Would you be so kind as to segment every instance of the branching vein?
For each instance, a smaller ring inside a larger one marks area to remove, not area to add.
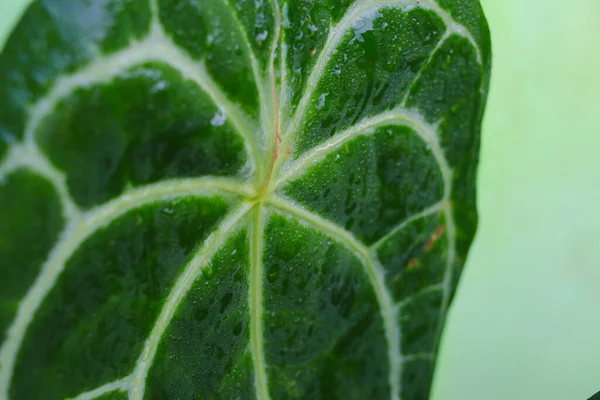
[[[70,221],[76,220],[81,216],[81,211],[69,192],[65,174],[56,168],[48,159],[45,154],[40,151],[36,144],[32,142],[25,145],[17,144],[13,145],[9,153],[0,166],[0,183],[10,174],[20,169],[27,169],[35,172],[50,182],[57,192],[65,220]]]
[[[83,88],[110,81],[128,69],[152,61],[164,63],[181,73],[183,77],[197,84],[214,102],[219,109],[223,111],[243,138],[249,148],[250,158],[254,161],[257,153],[255,137],[258,127],[254,122],[250,120],[238,106],[231,102],[209,74],[203,62],[196,62],[183,52],[168,38],[164,32],[155,26],[150,35],[141,41],[133,43],[128,47],[108,56],[99,58],[77,72],[73,74],[60,77],[46,96],[37,102],[31,110],[25,133],[25,142],[34,142],[36,133],[44,119],[53,112],[57,104],[63,99],[72,94],[79,88]]]
[[[426,122],[417,111],[398,108],[366,119],[354,126],[336,135],[329,140],[306,153],[283,172],[275,187],[302,175],[311,167],[345,143],[360,135],[368,135],[374,133],[376,128],[388,124],[399,124],[411,127],[428,146],[440,169],[444,185],[444,194],[440,201],[418,214],[411,217],[394,230],[400,229],[412,220],[436,212],[442,212],[445,217],[448,246],[446,265],[444,274],[442,307],[442,317],[446,312],[450,297],[455,257],[455,243],[456,229],[450,201],[453,183],[453,172],[440,145],[436,127]],[[384,318],[389,345],[394,347],[390,357],[394,361],[390,364],[390,368],[399,363],[400,354],[399,341],[391,342],[392,337],[399,338],[400,332],[392,312],[394,307],[391,298],[384,285],[383,275],[371,251],[342,228],[282,198],[274,196],[271,204],[313,224],[320,229],[331,234],[350,248],[354,248],[364,261],[368,271],[375,271],[369,275],[385,314],[385,305],[388,301],[389,316]],[[400,392],[399,383],[394,383],[392,376],[390,382],[393,399],[397,399]],[[400,377],[399,369],[392,369],[392,375]],[[441,326],[438,338],[441,333]]]
[[[440,282],[442,283],[437,283],[431,284],[421,289],[415,293],[407,297],[406,297],[396,304],[398,309],[402,309],[415,300],[422,296],[432,293],[439,292],[443,292],[445,290],[445,286],[444,282]]]
[[[319,216],[281,197],[274,196],[269,200],[269,204],[284,212],[292,215],[303,221],[319,231],[323,232],[342,244],[349,250],[363,263],[366,273],[373,288],[381,309],[381,313],[383,321],[387,344],[389,349],[388,357],[390,373],[389,382],[393,400],[398,400],[400,392],[401,360],[401,354],[399,346],[401,333],[396,322],[393,301],[385,285],[383,271],[372,252],[349,232]]]
[[[261,109],[261,119],[265,119],[269,113],[266,108],[268,103],[268,92],[265,88],[264,78],[262,72],[251,44],[251,39],[248,32],[242,28],[243,26],[235,11],[232,8],[228,0],[221,0],[227,9],[239,30],[239,32],[242,37],[243,44],[248,54],[253,75],[256,85],[258,91]]]
[[[406,226],[419,219],[424,218],[431,215],[436,213],[441,212],[447,201],[443,200],[427,208],[422,211],[412,215],[403,221],[383,236],[370,246],[371,249],[376,250],[388,240],[396,234],[406,228]]]
[[[124,392],[128,390],[130,383],[131,378],[129,376],[109,383],[101,386],[93,390],[82,393],[75,397],[68,400],[92,400],[98,398],[98,397],[111,392],[119,391]]]
[[[140,400],[144,398],[146,379],[161,339],[165,331],[169,325],[177,308],[181,303],[192,285],[210,260],[232,233],[240,221],[254,205],[249,203],[243,203],[220,223],[218,228],[207,238],[188,264],[184,268],[183,272],[176,282],[167,299],[137,362],[133,377],[133,382],[129,396],[129,400]]]
[[[421,77],[423,72],[438,51],[444,44],[449,37],[452,32],[451,30],[447,28],[443,35],[438,41],[435,47],[431,52],[416,74],[411,83],[407,88],[406,92],[400,104],[403,108],[411,95],[411,90],[414,85],[418,82]]]
[[[339,22],[330,29],[327,39],[308,78],[303,94],[286,132],[284,138],[283,152],[287,150],[293,139],[293,135],[298,131],[304,119],[314,93],[329,61],[340,43],[359,18],[370,12],[386,7],[395,7],[399,8],[416,7],[431,10],[440,16],[446,25],[447,31],[465,37],[475,48],[479,64],[483,64],[479,47],[470,32],[463,26],[454,20],[450,14],[439,6],[435,0],[422,0],[418,1],[412,0],[372,0],[370,1],[358,1],[354,3]]]
[[[295,179],[303,174],[312,166],[320,162],[325,157],[338,149],[344,144],[360,135],[369,135],[375,132],[376,128],[391,124],[396,124],[411,127],[430,147],[438,163],[443,174],[446,188],[450,189],[449,182],[451,172],[442,150],[438,142],[436,127],[429,124],[424,119],[416,110],[406,110],[401,107],[393,110],[387,111],[372,117],[367,117],[355,125],[335,135],[325,142],[308,151],[287,168],[281,171],[281,175],[274,185],[273,191],[284,183]]]
[[[42,266],[40,274],[19,305],[16,316],[8,330],[6,338],[0,349],[0,398],[8,398],[8,392],[16,358],[26,332],[37,310],[48,293],[54,286],[69,259],[84,241],[97,231],[132,209],[159,201],[187,197],[193,197],[220,194],[230,194],[252,196],[252,191],[242,183],[234,179],[220,178],[195,178],[161,182],[128,192],[113,200],[106,203],[83,214],[81,218],[67,225],[46,261]]]

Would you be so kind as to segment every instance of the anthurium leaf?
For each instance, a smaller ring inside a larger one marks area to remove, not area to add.
[[[590,398],[589,400],[595,400],[600,399],[600,392],[597,393]]]
[[[0,55],[0,279],[0,399],[427,399],[441,331],[476,226],[475,181],[480,127],[490,69],[489,33],[477,0],[97,0],[38,0],[29,7]]]

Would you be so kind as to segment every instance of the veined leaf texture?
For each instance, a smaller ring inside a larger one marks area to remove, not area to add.
[[[489,31],[477,0],[38,0],[31,4],[0,54],[0,375],[0,399],[378,399],[407,400],[428,398],[441,331],[476,227],[475,182],[480,130],[490,71]]]

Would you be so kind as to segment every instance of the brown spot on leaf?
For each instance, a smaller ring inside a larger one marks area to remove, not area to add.
[[[409,262],[407,268],[409,271],[412,270],[416,269],[416,268],[420,267],[420,263],[418,259],[416,258],[412,258]]]
[[[445,225],[440,225],[436,230],[429,238],[425,244],[424,249],[426,252],[430,251],[433,246],[435,243],[441,236],[445,231],[446,229]]]

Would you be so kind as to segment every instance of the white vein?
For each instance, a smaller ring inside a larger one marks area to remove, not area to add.
[[[452,284],[454,272],[454,267],[456,256],[456,227],[453,212],[449,201],[444,208],[444,213],[446,221],[446,230],[448,243],[447,258],[447,263],[444,278],[444,284],[442,306],[442,312],[445,316],[449,306],[450,296],[452,289]]]
[[[10,148],[10,152],[0,165],[0,183],[6,179],[10,174],[20,169],[25,169],[33,171],[47,180],[51,183],[57,192],[65,220],[72,221],[79,219],[81,211],[70,194],[68,188],[65,174],[55,167],[39,149],[33,141],[25,145],[19,144],[15,144]]]
[[[409,296],[396,303],[396,307],[400,310],[405,307],[416,299],[422,296],[433,293],[438,292],[443,292],[445,289],[445,285],[444,281],[439,283],[432,284],[423,288]]]
[[[391,399],[399,400],[401,371],[402,365],[401,361],[400,340],[400,330],[395,320],[396,311],[391,296],[386,287],[383,269],[372,252],[349,232],[344,229],[288,200],[274,194],[268,203],[278,209],[294,216],[328,235],[349,249],[363,264],[367,275],[372,286],[381,309],[381,315],[383,320],[386,339],[389,351],[388,355],[390,372],[389,377],[389,383],[391,390]]]
[[[149,0],[149,4],[152,20],[152,25],[158,25],[160,20],[160,14],[157,0]]]
[[[124,392],[127,391],[130,385],[130,379],[131,379],[128,375],[127,377],[117,380],[101,386],[97,388],[80,394],[75,397],[68,399],[71,400],[91,400],[108,393],[118,391]]]
[[[155,324],[146,342],[142,352],[136,364],[136,368],[133,374],[133,380],[129,395],[129,400],[139,400],[144,398],[145,382],[161,339],[166,329],[170,323],[178,307],[196,279],[200,275],[202,270],[231,234],[238,223],[249,211],[253,207],[253,203],[244,203],[221,221],[218,228],[207,238],[188,264],[184,268],[183,272],[177,280],[167,299]]]
[[[254,380],[256,396],[258,400],[270,400],[263,348],[263,339],[262,316],[263,312],[262,305],[262,282],[263,274],[262,270],[263,230],[264,228],[262,203],[255,210],[255,217],[252,223],[251,252],[251,263],[249,287],[249,304],[251,320],[250,321],[250,349],[252,357],[254,369]]]
[[[372,117],[366,118],[356,125],[334,136],[324,143],[307,152],[282,173],[281,177],[274,186],[276,188],[280,185],[296,178],[306,172],[312,166],[318,163],[345,143],[361,135],[371,135],[380,127],[389,124],[394,124],[408,126],[426,143],[437,163],[443,180],[444,192],[441,200],[415,216],[417,218],[433,212],[442,212],[445,218],[448,247],[446,265],[444,273],[442,311],[443,315],[448,306],[451,288],[455,255],[455,242],[456,230],[450,202],[453,183],[453,172],[440,145],[437,133],[438,125],[428,123],[417,110],[407,110],[400,107]],[[393,396],[399,396],[399,383],[393,387]],[[393,355],[389,357],[396,360],[399,358]],[[380,276],[383,284],[383,272]],[[409,224],[410,218],[404,222]],[[399,347],[396,351],[401,355]],[[351,238],[351,234],[344,232]],[[291,208],[296,207],[292,203]],[[389,382],[393,382],[392,377]],[[339,230],[343,229],[335,227]]]
[[[466,39],[474,49],[476,58],[482,72],[484,67],[480,46],[479,46],[471,33],[466,27],[454,20],[450,13],[440,7],[435,0],[422,0],[419,5],[420,7],[434,11],[443,21],[446,26],[444,33],[417,74],[413,80],[413,84],[419,80],[423,72],[433,57],[444,44],[451,35],[457,35]],[[407,101],[411,93],[412,83],[403,98],[401,104],[404,105]],[[484,80],[482,79],[480,90],[481,93],[483,93]]]
[[[282,106],[280,110],[280,127],[286,127],[290,116],[291,111],[289,105],[291,98],[291,92],[289,91],[288,78],[288,66],[287,68],[288,47],[287,43],[282,39],[281,49],[280,62],[279,70],[280,68],[281,91],[280,89],[281,97],[281,102]]]
[[[258,91],[261,108],[261,119],[265,119],[268,114],[268,110],[264,109],[267,105],[267,96],[265,89],[264,80],[255,54],[250,41],[249,33],[243,29],[243,25],[239,19],[236,12],[231,7],[228,0],[221,0],[223,4],[227,9],[235,23],[234,25],[239,28],[238,30],[243,39],[242,42],[245,47],[249,57],[253,75]]]
[[[422,8],[431,10],[440,16],[446,25],[447,33],[461,36],[468,40],[475,50],[477,61],[482,67],[482,57],[480,48],[470,31],[463,25],[459,23],[453,18],[449,12],[441,8],[436,0],[420,0],[418,6]]]
[[[417,220],[424,218],[441,211],[445,205],[447,201],[442,200],[428,207],[421,211],[410,216],[403,221],[383,236],[370,246],[370,248],[375,250],[383,244],[397,233],[403,230],[410,224]]]
[[[272,142],[272,150],[275,157],[271,172],[278,170],[286,157],[284,156],[287,151],[286,142],[280,143],[283,134],[282,127],[285,122],[284,117],[287,119],[287,108],[282,101],[289,102],[287,95],[287,73],[286,68],[287,46],[284,40],[281,39],[283,35],[282,11],[277,0],[272,0],[275,22],[275,38],[271,47],[269,63],[269,70],[273,95],[274,114],[272,130],[274,136]],[[279,47],[280,51],[279,75],[280,79],[279,90],[278,90],[276,69],[275,65],[277,54]],[[268,185],[269,185],[273,174],[269,174],[269,180]],[[281,46],[278,45],[281,41]]]
[[[68,224],[59,237],[58,241],[49,255],[34,283],[19,305],[16,316],[8,330],[6,338],[0,349],[0,398],[8,398],[8,392],[16,358],[26,332],[37,310],[45,297],[54,286],[69,259],[81,244],[92,234],[107,225],[126,212],[144,205],[159,201],[168,200],[191,196],[204,196],[227,193],[250,197],[253,193],[252,189],[235,179],[201,177],[203,178],[180,179],[158,183],[130,191],[113,200],[82,214],[80,218]]]
[[[479,47],[470,32],[463,26],[455,21],[449,13],[441,8],[435,0],[372,0],[368,1],[358,1],[354,3],[340,21],[330,29],[327,39],[308,78],[303,95],[284,137],[288,146],[292,139],[290,134],[298,131],[307,111],[314,92],[333,54],[344,37],[359,19],[367,14],[386,7],[409,8],[417,7],[434,11],[444,22],[448,31],[464,37],[472,44],[476,52],[478,63],[482,64],[481,53]]]
[[[421,77],[423,72],[428,65],[431,61],[434,56],[443,45],[450,36],[451,32],[452,33],[450,29],[446,29],[445,31],[438,41],[436,45],[429,55],[427,59],[423,64],[413,79],[411,83],[407,88],[405,95],[400,103],[403,108],[411,95],[411,90],[415,83],[419,81]]]
[[[131,43],[128,47],[112,54],[97,59],[73,74],[59,77],[49,93],[32,107],[25,131],[25,144],[34,142],[36,133],[44,119],[53,112],[59,101],[72,94],[78,89],[109,82],[122,73],[131,68],[149,62],[161,62],[171,67],[181,73],[183,77],[195,83],[211,98],[218,108],[225,111],[227,118],[231,120],[233,125],[245,140],[249,155],[252,160],[256,153],[254,136],[257,130],[256,126],[243,112],[238,106],[231,102],[210,76],[203,62],[196,62],[178,48],[166,35],[161,29],[155,27],[145,39]]]
[[[445,187],[449,189],[451,170],[439,145],[436,131],[438,126],[429,124],[417,110],[409,110],[399,107],[371,117],[367,117],[355,125],[335,135],[328,140],[305,153],[281,172],[281,176],[276,182],[273,189],[296,178],[346,143],[361,135],[369,135],[375,132],[377,128],[389,124],[398,124],[410,127],[424,140],[431,150],[439,164],[444,179]],[[449,191],[446,190],[445,199],[449,198]]]
[[[275,62],[277,51],[281,37],[282,25],[282,18],[281,11],[278,0],[271,0],[272,5],[274,14],[274,26],[275,30],[274,39],[271,45],[269,64],[273,72],[275,71]]]
[[[338,134],[304,154],[288,168],[284,168],[280,177],[273,186],[272,190],[299,175],[318,162],[342,144],[359,135],[372,133],[376,127],[386,123],[398,123],[409,126],[428,144],[439,166],[444,183],[444,194],[440,204],[445,218],[448,247],[443,287],[442,314],[446,314],[449,304],[456,254],[456,226],[450,201],[453,183],[453,173],[441,148],[437,134],[438,126],[429,124],[425,120],[416,110],[408,110],[403,107],[410,92],[409,86],[407,94],[403,99],[400,107],[373,117],[367,118],[356,125]],[[324,47],[321,51],[306,84],[305,91],[284,137],[285,143],[283,148],[285,152],[293,139],[290,133],[298,130],[307,111],[311,98],[332,55],[347,32],[358,18],[366,13],[386,7],[416,6],[434,11],[442,19],[446,26],[446,31],[430,55],[429,60],[452,33],[466,38],[475,49],[477,61],[483,69],[481,51],[470,32],[462,25],[455,21],[449,13],[441,8],[435,0],[408,1],[404,0],[375,0],[355,3],[337,25],[331,28]],[[423,67],[414,79],[413,83],[420,78]],[[483,91],[483,82],[479,91]]]
[[[275,24],[274,28],[275,32],[270,51],[269,66],[269,72],[272,85],[274,113],[273,117],[277,117],[275,122],[278,126],[273,126],[273,133],[280,132],[281,122],[281,118],[282,116],[280,103],[282,99],[277,89],[277,80],[275,64],[276,59],[282,32],[281,11],[279,5],[278,0],[272,0],[272,5],[274,13],[274,20]],[[281,79],[286,78],[282,74]],[[282,58],[284,54],[279,54]],[[284,84],[282,80],[282,88]],[[277,102],[275,102],[275,98],[277,98]],[[283,58],[282,62],[284,62]]]

